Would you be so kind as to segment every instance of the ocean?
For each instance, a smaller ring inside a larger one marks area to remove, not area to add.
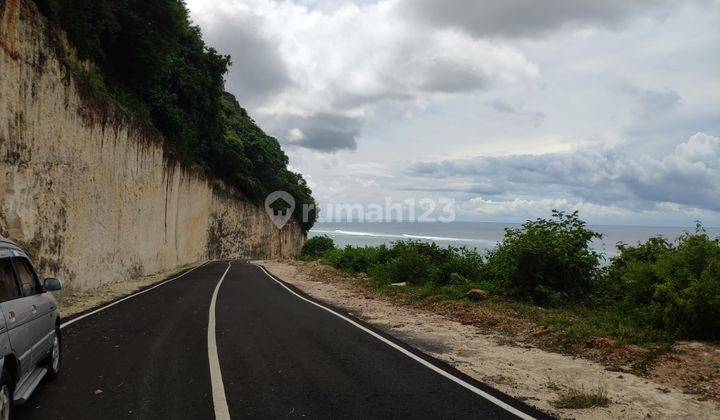
[[[377,246],[383,244],[388,245],[397,240],[416,240],[435,243],[443,247],[449,246],[474,248],[481,252],[493,248],[503,237],[505,227],[520,227],[522,224],[483,222],[421,223],[402,222],[384,223],[350,222],[340,223],[318,222],[309,233],[309,237],[324,235],[332,238],[337,246]],[[592,248],[610,258],[617,255],[616,243],[620,242],[634,244],[644,241],[653,236],[659,235],[672,240],[687,231],[694,232],[694,227],[664,227],[593,225],[588,227],[604,235],[602,240],[597,240],[590,244]],[[720,236],[720,228],[707,228],[707,232],[712,238]]]

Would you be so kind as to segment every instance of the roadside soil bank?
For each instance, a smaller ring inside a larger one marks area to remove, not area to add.
[[[493,311],[479,303],[455,306],[450,302],[402,305],[388,296],[380,294],[364,283],[362,276],[351,276],[317,262],[265,260],[255,262],[265,266],[270,272],[319,300],[341,307],[356,316],[432,356],[449,363],[461,371],[502,391],[561,418],[609,418],[720,419],[720,346],[707,343],[679,342],[668,352],[652,360],[645,376],[639,376],[623,368],[631,358],[646,357],[646,350],[629,346],[614,347],[611,339],[596,338],[582,354],[585,358],[545,351],[535,346],[532,332],[537,327],[524,320],[512,319],[509,315]],[[571,389],[602,390],[610,400],[609,406],[581,409],[556,408],[556,401]]]

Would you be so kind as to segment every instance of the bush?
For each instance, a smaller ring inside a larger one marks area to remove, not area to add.
[[[458,276],[464,278],[466,283],[471,283],[484,280],[484,262],[482,257],[476,250],[463,247],[460,248],[448,247],[448,259],[443,267],[441,272],[438,277],[437,282],[441,284],[456,284]]]
[[[375,280],[381,283],[386,283],[405,282],[416,285],[428,283],[435,283],[441,268],[434,264],[432,258],[428,255],[419,251],[419,247],[407,246],[406,243],[398,242],[392,250],[393,257],[384,264],[375,265],[369,275]]]
[[[306,241],[301,250],[301,256],[305,257],[316,258],[320,257],[326,252],[336,248],[332,239],[326,236],[318,236],[309,239]]]
[[[388,254],[388,250],[386,246],[382,245],[378,247],[354,247],[348,246],[343,249],[335,249],[325,253],[323,256],[323,260],[334,267],[351,273],[368,272],[371,266],[385,262]]]
[[[416,241],[397,241],[390,247],[383,245],[376,247],[347,247],[326,252],[323,256],[323,260],[336,268],[350,272],[363,272],[368,273],[372,279],[381,284],[387,284],[397,282],[407,282],[411,284],[429,284],[442,285],[453,284],[461,277],[468,282],[479,279],[482,272],[482,258],[476,251],[452,247],[442,248],[435,244]]]
[[[672,247],[669,241],[661,237],[652,237],[645,242],[636,246],[629,246],[623,243],[618,243],[617,248],[620,254],[611,260],[611,264],[601,282],[600,292],[606,303],[613,303],[624,299],[644,305],[650,302],[651,289],[656,282],[655,275],[651,267],[658,261],[669,258]],[[622,276],[634,278],[627,282],[622,280]]]
[[[618,309],[643,322],[682,338],[720,338],[720,240],[709,238],[700,226],[694,234],[685,233],[672,243],[662,238],[652,238],[638,246],[619,245],[620,254],[613,259],[603,283],[606,302],[617,301]]]
[[[589,248],[591,241],[601,235],[588,229],[575,212],[568,215],[554,210],[552,220],[539,219],[525,223],[520,229],[507,229],[504,240],[483,258],[476,251],[452,247],[442,248],[435,244],[413,241],[398,241],[391,246],[334,248],[328,238],[314,238],[308,241],[304,254],[322,255],[323,260],[338,269],[353,273],[365,272],[376,285],[404,282],[414,286],[412,290],[417,298],[448,299],[462,299],[469,288],[481,288],[493,294],[532,300],[535,304],[559,306],[586,321],[575,326],[568,324],[564,329],[578,337],[606,334],[632,342],[666,341],[676,338],[720,339],[720,239],[710,239],[700,225],[694,234],[684,234],[673,242],[657,236],[635,246],[618,244],[619,253],[604,270],[599,268],[601,256]]]
[[[683,309],[684,319],[687,329],[687,337],[716,339],[720,337],[720,263],[717,258],[710,261],[698,280],[689,286],[685,293],[686,299],[685,308]]]
[[[519,229],[510,228],[506,229],[504,240],[487,255],[486,274],[492,279],[503,283],[510,295],[531,299],[538,305],[561,303],[569,299],[579,299],[585,297],[592,291],[599,273],[600,254],[590,249],[590,242],[596,238],[601,238],[600,234],[586,228],[586,223],[578,218],[578,211],[568,214],[554,210],[552,219],[539,219],[527,222]]]

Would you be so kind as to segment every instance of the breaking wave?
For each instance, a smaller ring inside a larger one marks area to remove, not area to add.
[[[314,234],[315,233],[337,235],[358,236],[384,238],[405,239],[414,239],[426,241],[455,242],[480,243],[492,246],[496,245],[495,241],[479,239],[434,236],[411,234],[398,234],[382,233],[357,231],[337,230],[319,230],[313,229]]]

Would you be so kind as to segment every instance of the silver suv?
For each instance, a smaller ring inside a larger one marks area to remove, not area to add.
[[[48,291],[60,290],[61,286],[59,280],[52,278],[46,279],[41,283],[27,255],[14,243],[0,236],[0,415],[0,420],[11,419],[13,405],[25,402],[43,378],[54,379],[58,375],[61,363],[60,320],[57,304],[53,296]]]

